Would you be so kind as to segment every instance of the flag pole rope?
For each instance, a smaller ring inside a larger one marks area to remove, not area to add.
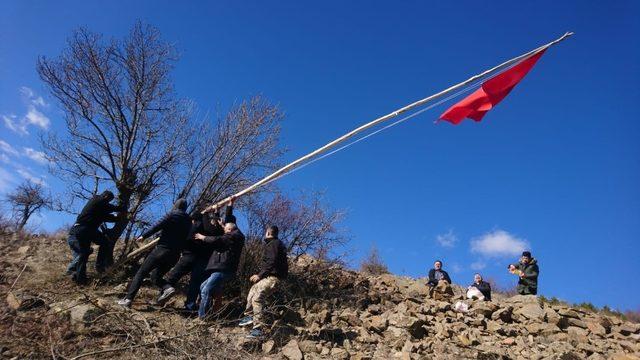
[[[345,134],[317,149],[284,166],[250,186],[235,194],[227,197],[204,209],[202,213],[208,212],[223,205],[232,199],[239,197],[280,178],[286,174],[302,166],[309,161],[314,162],[326,156],[313,160],[316,156],[322,154],[356,135],[381,123],[436,99],[446,96],[453,92],[466,88],[477,81],[533,55],[554,45],[573,35],[573,32],[567,32],[557,39],[519,56],[504,62],[437,93],[407,105],[388,114],[373,120]],[[436,105],[434,105],[419,111],[388,126],[346,145],[327,154],[327,156],[341,150],[367,138],[389,127],[396,125],[425,111]],[[157,238],[128,255],[128,258],[132,258],[144,252],[153,246],[157,242]]]

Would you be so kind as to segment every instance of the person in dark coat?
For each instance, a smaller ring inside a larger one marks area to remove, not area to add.
[[[219,236],[207,236],[199,233],[195,234],[195,239],[201,241],[207,246],[211,248],[212,252],[205,270],[205,279],[200,288],[200,303],[198,313],[199,318],[203,319],[206,315],[209,309],[212,296],[216,296],[222,293],[222,285],[234,277],[237,270],[245,239],[244,234],[238,229],[236,224],[231,222],[224,225],[224,234]]]
[[[480,299],[486,301],[491,301],[491,287],[489,283],[484,281],[483,282],[482,276],[478,273],[477,272],[474,276],[474,281],[468,288],[468,290],[475,289],[481,293],[483,297],[477,297]],[[469,293],[468,296],[469,298]]]
[[[177,262],[181,249],[183,248],[191,230],[191,220],[189,216],[186,212],[188,202],[184,199],[178,199],[174,205],[173,209],[166,215],[155,225],[150,229],[141,235],[137,240],[140,241],[151,236],[159,231],[161,232],[159,240],[156,246],[146,258],[129,285],[126,296],[117,303],[122,306],[130,307],[145,277],[155,270],[152,280],[160,289],[164,288],[165,282],[163,278],[164,274]]]
[[[428,273],[428,280],[427,284],[429,288],[429,296],[437,300],[443,300],[449,297],[454,295],[451,286],[451,280],[447,272],[442,269],[442,260],[436,260],[434,264],[434,268],[430,269]]]
[[[517,292],[522,295],[537,295],[539,267],[536,259],[532,257],[530,251],[524,251],[518,264],[510,264],[508,268],[510,272],[519,276],[519,279],[517,287]]]
[[[245,312],[246,317],[240,320],[239,326],[247,326],[253,324],[253,328],[248,337],[253,338],[263,336],[262,328],[264,324],[264,316],[263,312],[266,298],[275,291],[281,281],[285,280],[288,275],[288,269],[287,248],[278,238],[279,228],[273,225],[268,227],[265,234],[260,271],[256,274],[252,275],[249,280],[254,283],[249,292],[246,305]]]
[[[103,234],[99,232],[99,227],[105,222],[114,222],[118,219],[112,212],[123,212],[127,210],[123,207],[114,205],[110,203],[114,198],[113,192],[105,191],[102,194],[92,197],[83,208],[70,230],[67,242],[73,254],[73,258],[67,269],[67,274],[72,275],[72,279],[77,283],[81,284],[86,283],[87,279],[86,274],[86,266],[89,256],[92,252],[91,243],[95,242],[102,245],[103,238]]]
[[[225,212],[225,216],[221,219],[217,210],[203,215],[200,211],[196,211],[192,216],[192,230],[188,240],[177,263],[167,274],[164,278],[166,283],[160,296],[157,301],[162,303],[169,299],[175,292],[176,287],[181,278],[190,272],[190,278],[185,301],[185,309],[189,311],[197,310],[196,303],[200,290],[205,270],[213,249],[200,241],[195,239],[194,235],[198,233],[208,236],[219,236],[224,234],[224,224],[231,222],[235,223],[236,220],[233,214],[233,198],[227,206]]]

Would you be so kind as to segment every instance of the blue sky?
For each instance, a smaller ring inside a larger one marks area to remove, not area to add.
[[[182,56],[173,75],[179,96],[194,99],[202,111],[223,111],[236,101],[259,93],[276,102],[286,111],[282,141],[290,150],[286,157],[291,160],[363,123],[465,79],[485,69],[549,41],[570,30],[577,35],[548,51],[520,85],[479,124],[467,121],[458,126],[433,121],[452,103],[447,103],[279,181],[285,190],[323,190],[332,206],[349,210],[344,224],[352,238],[349,248],[354,265],[375,243],[392,272],[420,277],[441,257],[456,283],[469,283],[476,269],[506,286],[516,281],[504,269],[522,246],[531,249],[541,266],[540,293],[577,302],[590,301],[599,306],[608,304],[621,309],[639,308],[637,282],[640,274],[636,243],[640,237],[640,134],[639,113],[640,49],[638,45],[640,5],[632,1],[598,2],[404,2],[357,1],[292,2],[231,1],[182,3],[166,1],[73,1],[49,2],[19,1],[0,3],[0,192],[7,192],[25,177],[44,182],[54,192],[63,191],[63,185],[45,171],[37,139],[39,131],[64,131],[62,113],[36,76],[35,62],[38,55],[55,56],[61,51],[71,30],[81,25],[117,38],[125,34],[138,18],[158,27],[166,39],[176,44]],[[74,220],[69,214],[45,213],[37,222],[47,230]]]

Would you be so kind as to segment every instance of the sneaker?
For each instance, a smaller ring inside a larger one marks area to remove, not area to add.
[[[121,306],[126,308],[130,308],[132,303],[132,300],[126,298],[120,299],[122,300],[117,301],[117,304]]]
[[[255,328],[251,330],[250,333],[245,336],[245,338],[250,339],[259,339],[263,337],[264,335],[263,331],[259,328]]]
[[[243,318],[239,321],[239,322],[238,326],[242,327],[246,326],[251,325],[253,324],[253,320],[252,316],[247,316]]]
[[[157,299],[157,303],[160,304],[161,304],[174,294],[176,290],[175,289],[175,288],[170,286],[163,290]]]

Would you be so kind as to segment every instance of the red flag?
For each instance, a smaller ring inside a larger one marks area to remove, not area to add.
[[[505,98],[514,87],[522,80],[535,64],[545,51],[546,49],[522,61],[510,69],[483,83],[481,87],[469,96],[452,106],[441,115],[440,119],[448,121],[454,124],[458,124],[467,117],[476,121],[480,121],[486,113],[498,104],[501,100]]]

